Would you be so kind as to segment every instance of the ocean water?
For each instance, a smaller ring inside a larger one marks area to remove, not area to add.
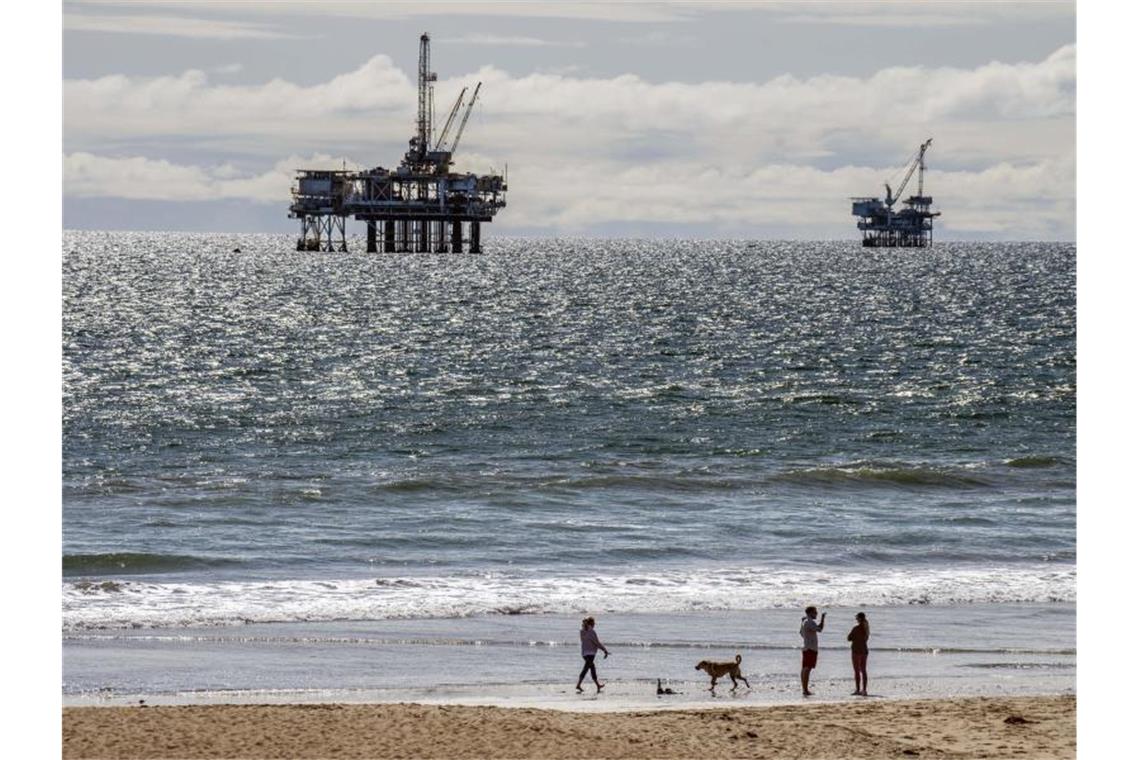
[[[475,621],[515,615],[693,615],[829,607],[984,609],[988,604],[1070,609],[1075,599],[1075,246],[1064,244],[939,244],[931,250],[865,250],[849,242],[489,240],[484,255],[295,253],[289,236],[67,232],[63,260],[63,627],[66,644],[135,631],[224,630],[260,625],[391,625],[399,621]]]

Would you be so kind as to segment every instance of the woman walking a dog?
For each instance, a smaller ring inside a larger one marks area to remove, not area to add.
[[[869,650],[867,642],[870,634],[870,626],[864,612],[858,612],[856,616],[856,624],[848,634],[847,640],[851,642],[851,650],[855,681],[855,690],[852,695],[867,696],[867,662]]]
[[[599,649],[604,652],[604,658],[608,658],[608,649],[601,643],[595,630],[595,621],[593,617],[588,617],[582,620],[582,627],[580,631],[581,649],[584,664],[579,676],[576,688],[578,692],[582,692],[582,682],[588,672],[590,674],[596,686],[599,693],[605,685],[598,680],[594,662],[596,654]]]

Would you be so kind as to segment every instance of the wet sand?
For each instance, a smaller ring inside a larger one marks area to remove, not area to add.
[[[726,757],[858,760],[862,758],[1074,758],[1076,749],[1076,699],[1072,696],[863,701],[742,708],[609,713],[586,713],[526,708],[402,704],[204,705],[64,708],[63,713],[63,758],[490,758],[693,758]]]

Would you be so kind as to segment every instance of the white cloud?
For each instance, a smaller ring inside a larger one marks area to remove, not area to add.
[[[212,84],[204,71],[190,70],[180,75],[151,78],[131,78],[115,75],[92,80],[67,80],[64,85],[64,112],[65,134],[71,137],[98,136],[102,137],[243,134],[272,137],[280,134],[319,135],[323,141],[367,129],[365,122],[381,112],[404,108],[414,102],[414,87],[403,73],[384,55],[374,57],[355,71],[339,76],[317,86],[306,87],[278,79],[254,86]]]
[[[991,63],[974,69],[891,67],[866,78],[826,75],[803,79],[785,75],[763,82],[650,83],[632,74],[597,80],[539,73],[517,78],[491,67],[438,83],[438,102],[448,102],[461,85],[484,80],[480,109],[494,125],[483,138],[517,131],[533,136],[535,126],[589,128],[588,141],[612,132],[634,137],[660,130],[689,135],[700,144],[753,154],[767,150],[817,151],[822,137],[840,130],[907,134],[903,145],[915,141],[914,128],[973,121],[1023,121],[1073,115],[1075,102],[1075,48],[1069,45],[1037,63]],[[394,140],[404,135],[415,106],[415,85],[386,55],[375,56],[356,70],[308,87],[277,79],[258,85],[213,84],[204,72],[192,70],[177,76],[151,78],[114,76],[64,82],[65,124],[67,138],[241,134],[323,140],[388,131]]]
[[[229,40],[236,39],[266,39],[287,38],[293,36],[269,29],[263,25],[237,21],[158,15],[92,15],[67,13],[64,17],[64,30],[69,31],[135,34],[156,35]]]
[[[798,224],[806,237],[825,237],[852,229],[848,197],[880,191],[884,174],[878,167],[845,166],[832,170],[786,164],[749,166],[672,162],[632,167],[590,160],[537,169],[527,166],[511,171],[510,217],[519,225],[550,227],[567,234],[587,234],[600,223],[625,222],[712,224],[735,228]],[[1070,157],[1021,167],[1003,163],[978,172],[929,170],[926,187],[947,214],[937,225],[951,234],[994,233],[1008,237],[1043,239],[1072,236],[1074,163]],[[296,168],[342,168],[347,160],[326,155],[290,156],[264,172],[244,174],[229,165],[204,168],[139,157],[105,157],[79,151],[65,156],[65,189],[70,196],[180,201],[239,199],[286,206]],[[483,172],[492,164],[489,156],[468,154],[462,168]]]
[[[161,159],[152,159],[140,156],[118,157],[99,156],[86,152],[75,152],[64,156],[64,185],[66,194],[75,197],[113,197],[139,200],[198,201],[225,199],[240,199],[263,203],[288,204],[290,187],[297,168],[324,169],[339,169],[346,165],[347,159],[318,154],[303,158],[295,155],[278,161],[269,171],[245,175],[230,164],[208,167],[180,165]],[[349,168],[359,168],[348,163]]]
[[[491,67],[438,83],[437,103],[450,103],[461,86],[482,79],[484,86],[459,152],[459,167],[480,171],[510,162],[511,205],[501,219],[578,231],[605,220],[799,224],[809,231],[823,218],[847,225],[845,197],[873,193],[924,137],[935,136],[929,183],[936,199],[954,212],[944,220],[951,229],[1008,230],[1011,237],[1071,236],[1074,181],[1075,46],[1065,46],[1040,62],[994,62],[971,69],[891,67],[864,78],[828,75],[806,78],[782,76],[763,82],[652,83],[631,75],[602,79],[538,73],[517,77]],[[116,76],[65,82],[65,141],[72,166],[66,192],[130,193],[164,171],[182,182],[183,195],[227,193],[262,201],[284,197],[296,165],[282,165],[280,156],[355,146],[360,164],[393,166],[412,131],[415,85],[385,56],[376,56],[354,71],[308,87],[280,80],[237,86],[214,83],[201,71],[151,79]],[[220,169],[200,170],[144,158],[120,167],[100,166],[99,183],[91,176],[107,145],[118,155],[152,155],[163,139],[240,153],[275,170],[251,176],[223,176]]]
[[[509,196],[512,218],[550,225],[570,233],[586,233],[598,223],[629,221],[696,224],[715,223],[730,227],[788,225],[798,226],[806,237],[824,237],[838,229],[840,235],[852,229],[849,197],[881,192],[885,173],[878,167],[846,166],[831,170],[787,164],[748,166],[670,162],[640,166],[624,166],[588,161],[543,170],[541,175],[527,167],[511,170],[511,190],[526,188]],[[928,171],[925,186],[946,214],[938,226],[953,233],[1004,232],[1010,237],[1054,238],[1071,232],[1075,167],[1070,157],[1020,167],[1005,163],[979,171]]]

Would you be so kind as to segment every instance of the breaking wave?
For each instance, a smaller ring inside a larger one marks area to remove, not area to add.
[[[585,578],[493,573],[446,576],[335,580],[283,580],[248,582],[165,583],[118,581],[108,586],[87,580],[63,584],[63,628],[68,630],[236,625],[251,623],[345,621],[595,612],[616,613],[668,613],[700,611],[799,608],[807,598],[826,606],[948,605],[986,603],[1042,603],[1075,601],[1075,567],[1037,565],[958,569],[905,569],[874,572],[826,572],[806,569],[762,568],[671,571]]]

